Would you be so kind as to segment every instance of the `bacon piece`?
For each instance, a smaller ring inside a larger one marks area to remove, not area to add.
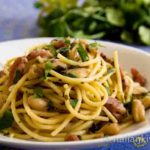
[[[53,40],[52,43],[55,48],[58,49],[62,47],[65,47],[66,45],[64,41],[65,40]]]
[[[122,121],[121,120],[126,113],[126,109],[120,101],[115,98],[109,97],[105,105],[105,106],[115,117],[118,121]]]
[[[27,59],[30,60],[34,59],[39,56],[43,58],[51,58],[53,56],[49,51],[45,50],[35,50],[33,51],[27,55]]]
[[[27,78],[31,79],[34,79],[39,78],[44,75],[44,65],[42,64],[34,64],[30,67],[29,71],[30,73],[30,77]]]
[[[100,55],[104,60],[112,65],[114,64],[113,60],[109,58],[103,53],[100,54]]]
[[[78,136],[76,135],[67,135],[65,139],[65,141],[79,141],[80,140]]]
[[[5,73],[2,69],[0,72],[0,78],[4,76],[5,74]]]
[[[146,82],[146,79],[141,75],[137,69],[133,68],[131,68],[131,73],[133,77],[133,80],[139,83],[140,83],[141,86],[145,86]]]
[[[9,75],[8,84],[9,85],[13,84],[14,79],[17,69],[22,77],[23,74],[25,69],[25,67],[28,61],[26,57],[18,57],[10,67]]]

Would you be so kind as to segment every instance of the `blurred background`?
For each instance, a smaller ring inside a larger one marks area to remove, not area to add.
[[[0,41],[16,39],[22,38],[37,37],[48,37],[46,36],[55,37],[60,37],[69,36],[77,38],[81,38],[100,39],[110,41],[119,42],[136,46],[150,46],[150,0],[99,0],[20,0],[0,0]]]

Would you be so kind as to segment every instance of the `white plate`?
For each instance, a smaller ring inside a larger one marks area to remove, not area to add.
[[[110,142],[119,141],[125,138],[127,138],[139,135],[145,133],[150,132],[150,111],[147,111],[146,116],[146,121],[132,126],[125,130],[121,133],[119,135],[92,140],[85,141],[67,142],[47,142],[49,143],[44,142],[28,141],[16,139],[11,138],[0,135],[0,145],[2,144],[20,148],[33,149],[35,148],[36,150],[43,149],[41,150],[50,149],[58,149],[72,149],[91,148],[95,148]],[[113,43],[109,42],[105,42],[101,41],[100,43],[106,47],[102,48],[104,52],[111,56],[113,51],[116,50],[119,52],[119,60],[122,67],[127,70],[130,70],[131,67],[134,67],[138,69],[147,78],[148,82],[147,86],[150,90],[150,68],[149,70],[150,62],[150,54],[147,53],[131,47]],[[10,58],[17,56],[20,56],[25,54],[26,50],[30,48],[35,45],[46,43],[47,43],[52,39],[50,38],[35,38],[33,39],[27,39],[11,41],[0,43],[0,63],[3,64]]]

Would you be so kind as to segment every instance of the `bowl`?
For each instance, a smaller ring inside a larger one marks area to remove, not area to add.
[[[137,136],[145,133],[150,132],[150,111],[149,109],[146,113],[146,119],[145,121],[141,123],[135,124],[122,131],[119,135],[111,136],[98,139],[82,141],[64,142],[49,142],[27,141],[8,137],[1,135],[0,136],[0,145],[5,145],[18,148],[30,149],[34,149],[38,150],[40,149],[44,150],[48,149],[49,150],[51,149],[56,150],[60,149],[64,150],[69,149],[73,150],[74,149],[95,148],[99,147],[111,142],[116,142],[120,141],[129,140],[135,136]],[[119,61],[121,65],[125,70],[129,71],[131,67],[135,67],[136,68],[146,77],[148,81],[147,84],[147,88],[150,89],[150,71],[149,67],[150,63],[150,54],[133,47],[123,45],[114,43],[101,41],[96,41],[99,42],[103,47],[100,49],[109,56],[112,56],[113,50],[117,50],[119,54]],[[32,39],[28,39],[9,41],[0,43],[0,63],[1,67],[4,65],[7,60],[13,57],[24,55],[26,51],[27,50],[32,47],[36,45],[38,45],[50,42],[53,38],[30,38]],[[89,40],[89,42],[94,42],[91,40]]]

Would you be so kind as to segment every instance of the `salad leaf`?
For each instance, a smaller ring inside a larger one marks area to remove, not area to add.
[[[133,39],[132,34],[127,31],[123,31],[121,34],[121,39],[127,43],[130,43],[128,44],[133,43]]]
[[[39,8],[43,7],[43,3],[40,2],[38,1],[34,3],[34,7]]]
[[[139,29],[139,33],[141,41],[147,45],[150,45],[150,28],[144,26],[140,26]]]
[[[133,44],[138,44],[149,45],[148,39],[143,31],[143,28],[139,27],[150,28],[150,0],[119,0],[121,1],[115,0],[84,0],[78,4],[78,0],[71,0],[73,1],[67,0],[37,0],[43,5],[39,7],[40,12],[39,13],[38,24],[42,30],[40,35],[45,36],[63,37],[68,36],[79,38],[103,39],[115,41],[122,41],[126,43]]]
[[[123,14],[123,12],[122,11],[118,9],[119,10],[112,8],[107,8],[106,11],[106,17],[109,23],[113,25],[121,27],[125,25],[125,20]]]

